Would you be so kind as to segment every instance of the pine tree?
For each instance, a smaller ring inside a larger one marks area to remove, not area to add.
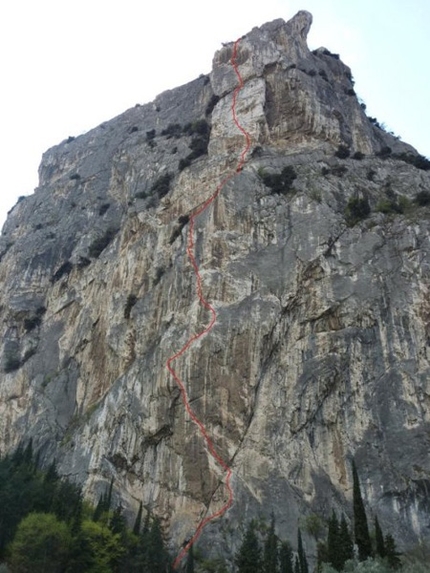
[[[135,535],[139,535],[141,526],[142,516],[143,507],[142,500],[139,505],[139,507],[137,515],[134,524],[133,528],[133,532]]]
[[[386,556],[385,543],[383,534],[377,517],[375,514],[374,523],[375,533],[376,553],[379,557],[383,558]]]
[[[271,523],[265,540],[263,556],[263,569],[264,573],[278,573],[278,539],[275,533],[275,519],[272,513]]]
[[[280,569],[280,573],[293,573],[293,553],[291,547],[288,542],[282,542],[280,547],[279,554]]]
[[[262,566],[261,549],[255,530],[255,523],[251,521],[244,535],[242,543],[236,555],[234,560],[237,567],[237,573],[261,573]]]
[[[309,573],[308,565],[306,556],[304,551],[301,533],[300,527],[298,530],[298,555],[299,567],[300,573]]]
[[[367,519],[361,493],[358,475],[354,460],[352,463],[353,485],[353,501],[354,523],[354,528],[355,542],[358,548],[359,560],[364,561],[372,555],[372,549],[368,526]]]

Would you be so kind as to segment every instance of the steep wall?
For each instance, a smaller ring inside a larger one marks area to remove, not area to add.
[[[238,60],[244,84],[237,101],[237,115],[253,141],[245,168],[227,183],[212,209],[197,219],[195,241],[205,294],[218,311],[217,325],[174,364],[187,387],[194,409],[205,424],[221,455],[232,465],[235,504],[223,519],[209,526],[201,541],[203,548],[228,555],[237,547],[236,522],[274,511],[280,535],[294,540],[299,517],[315,512],[327,517],[333,508],[351,513],[352,482],[350,460],[355,456],[369,513],[374,511],[404,548],[429,538],[430,433],[429,332],[429,207],[416,204],[417,193],[430,191],[430,173],[398,158],[398,154],[418,155],[415,150],[378,128],[367,118],[354,93],[350,69],[323,47],[312,54],[305,43],[312,16],[304,11],[287,23],[280,19],[253,30],[240,41]],[[61,472],[84,483],[87,494],[97,496],[114,476],[117,496],[134,512],[140,500],[162,518],[176,547],[192,534],[201,517],[221,506],[226,494],[219,468],[214,465],[195,426],[186,415],[177,389],[164,364],[209,317],[196,302],[194,276],[186,255],[187,215],[210,195],[221,179],[234,168],[243,146],[243,135],[232,122],[231,107],[237,80],[230,63],[232,43],[215,54],[212,74],[160,95],[153,103],[137,107],[79,137],[64,142],[43,154],[38,190],[11,210],[0,240],[1,324],[3,344],[0,385],[0,453],[31,437],[46,461],[57,458]],[[292,166],[297,176],[289,193],[274,193],[264,176]],[[357,222],[347,217],[351,198],[362,198],[371,208],[370,216]],[[339,145],[351,151],[347,159],[334,156]],[[306,537],[309,550],[316,540]]]

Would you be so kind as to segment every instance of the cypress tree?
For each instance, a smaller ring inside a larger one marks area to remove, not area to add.
[[[342,567],[340,551],[340,532],[339,523],[336,514],[333,509],[328,525],[327,551],[327,555],[328,561],[337,571],[340,571]]]
[[[244,535],[242,543],[236,555],[234,560],[237,567],[238,568],[237,573],[261,573],[262,562],[260,545],[255,530],[255,523],[251,521]]]
[[[376,555],[381,556],[379,557],[383,558],[386,556],[385,544],[384,538],[378,519],[376,515],[375,516],[374,521],[375,535],[376,551]]]
[[[398,569],[401,565],[401,562],[399,556],[401,555],[397,551],[394,539],[391,534],[387,534],[384,543],[387,561],[390,567],[394,569]]]
[[[104,511],[109,512],[109,511],[111,507],[112,500],[113,484],[114,480],[112,476],[111,481],[109,487],[109,489],[107,495],[105,499],[105,504]]]
[[[95,523],[99,521],[104,510],[105,500],[105,495],[101,494],[99,497],[98,501],[93,513],[92,519]]]
[[[125,518],[123,514],[123,507],[119,504],[114,511],[110,520],[109,525],[109,529],[115,534],[120,534],[124,540],[125,537],[126,529],[127,526]]]
[[[354,460],[352,463],[353,485],[353,501],[354,523],[354,528],[355,542],[358,548],[359,560],[364,561],[372,555],[372,549],[368,526],[367,519],[361,493],[358,475]]]
[[[275,520],[273,514],[272,515],[271,522],[266,538],[264,546],[263,561],[263,569],[264,573],[278,573],[278,539],[275,533]]]
[[[143,506],[142,501],[140,501],[138,512],[134,523],[133,529],[133,533],[138,536],[140,532],[142,516]]]
[[[309,573],[308,565],[306,556],[304,551],[301,533],[300,527],[298,530],[298,555],[299,567],[300,573]]]
[[[339,528],[339,539],[340,559],[341,571],[344,567],[345,563],[349,560],[353,559],[354,553],[353,547],[353,543],[349,529],[344,514],[342,517]]]
[[[291,547],[288,542],[282,542],[280,547],[279,554],[280,569],[280,573],[294,573],[293,568],[293,553]]]
[[[187,559],[186,569],[186,573],[194,573],[194,557],[193,546],[192,544],[188,552]]]
[[[327,544],[321,541],[317,543],[317,562],[316,571],[317,573],[321,573],[322,569],[323,563],[328,563],[329,561]]]
[[[150,530],[147,536],[147,549],[146,553],[147,563],[147,573],[162,573],[168,570],[169,558],[165,546],[161,526],[159,519],[155,517],[152,522]]]

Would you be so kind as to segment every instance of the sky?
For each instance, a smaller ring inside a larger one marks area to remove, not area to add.
[[[218,0],[209,2],[193,0],[2,0],[0,8],[0,139],[0,227],[19,196],[31,194],[38,185],[37,171],[43,152],[70,136],[77,136],[135,105],[150,102],[162,91],[176,87],[210,71],[213,55],[223,42],[233,41],[255,27],[279,17],[288,20],[303,8],[313,14],[313,24],[308,39],[310,50],[322,46],[335,53],[352,69],[356,91],[366,104],[368,113],[424,155],[430,158],[430,83],[429,79],[430,35],[430,1],[426,0],[269,0],[255,2],[248,0]]]

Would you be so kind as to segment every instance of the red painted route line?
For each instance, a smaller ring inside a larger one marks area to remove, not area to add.
[[[205,298],[203,294],[201,277],[198,264],[196,260],[194,246],[194,230],[196,218],[208,208],[218,196],[225,185],[238,173],[242,170],[244,164],[251,145],[251,138],[249,134],[239,123],[236,113],[237,96],[243,87],[244,83],[239,71],[237,61],[237,51],[240,40],[236,40],[230,62],[238,79],[238,84],[234,90],[231,110],[234,123],[242,133],[245,139],[245,144],[240,156],[235,170],[227,175],[218,185],[214,193],[190,215],[187,244],[187,255],[195,273],[196,293],[201,305],[209,311],[211,315],[210,323],[198,333],[190,337],[182,348],[167,360],[166,366],[179,388],[184,406],[191,419],[197,426],[206,443],[208,451],[226,474],[225,483],[228,494],[228,500],[219,510],[202,519],[192,537],[178,555],[173,564],[173,568],[176,569],[191,547],[196,542],[205,526],[213,520],[223,515],[231,506],[233,502],[233,491],[231,485],[232,470],[217,451],[203,423],[197,416],[191,406],[185,385],[172,366],[173,362],[184,354],[190,347],[195,342],[209,332],[216,322],[217,318],[215,309]]]

